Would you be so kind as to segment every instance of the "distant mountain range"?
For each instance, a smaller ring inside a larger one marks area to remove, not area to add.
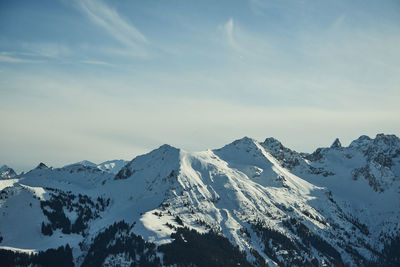
[[[400,139],[394,135],[379,134],[374,139],[363,135],[344,148],[337,138],[330,147],[319,148],[312,153],[300,153],[290,149],[274,138],[267,138],[263,143],[247,137],[235,141],[219,149],[196,152],[188,152],[168,145],[164,145],[131,161],[115,160],[97,164],[87,161],[78,162],[61,168],[51,168],[42,163],[29,172],[17,175],[9,166],[0,167],[0,265],[83,266],[390,266],[400,266]]]

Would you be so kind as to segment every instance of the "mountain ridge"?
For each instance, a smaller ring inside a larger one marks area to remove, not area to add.
[[[362,136],[344,148],[337,138],[330,147],[320,148],[309,154],[297,152],[286,147],[275,138],[268,138],[262,143],[246,136],[218,149],[195,152],[190,152],[167,145],[163,145],[149,153],[135,157],[118,170],[118,163],[111,169],[100,169],[95,163],[80,162],[60,168],[45,167],[41,164],[31,171],[0,182],[0,225],[1,247],[5,248],[45,250],[69,244],[72,250],[74,263],[79,266],[87,262],[89,248],[95,245],[94,240],[113,225],[121,228],[122,236],[115,235],[109,242],[115,244],[123,235],[126,241],[131,233],[161,249],[152,259],[159,257],[162,264],[164,255],[169,263],[172,259],[168,253],[179,241],[178,231],[182,236],[200,233],[194,240],[200,242],[202,234],[213,232],[226,239],[244,253],[249,263],[254,266],[294,265],[298,266],[318,264],[353,266],[395,261],[391,253],[400,235],[400,141],[395,135],[378,135],[373,139]],[[109,252],[106,245],[107,254],[103,262],[122,262],[122,258],[135,262],[127,247],[122,247],[117,254]],[[23,225],[31,217],[35,218],[31,225]],[[186,232],[186,228],[196,232]]]

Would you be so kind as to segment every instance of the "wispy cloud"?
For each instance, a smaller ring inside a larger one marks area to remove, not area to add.
[[[94,65],[109,66],[113,66],[113,64],[108,63],[108,62],[96,60],[84,60],[80,62],[83,62],[81,63]]]
[[[235,23],[233,18],[230,18],[223,26],[224,36],[225,34],[226,40],[227,42],[230,47],[238,52],[239,52],[243,53],[244,51],[242,47],[238,44],[235,38]]]
[[[23,46],[21,47],[28,51],[27,55],[44,57],[49,58],[56,58],[66,56],[72,53],[71,49],[67,46],[65,44],[53,43],[25,43],[21,45]]]
[[[0,55],[0,62],[11,63],[32,63],[36,61],[20,58],[21,57],[16,57],[7,52],[1,52]]]
[[[23,43],[15,47],[16,51],[8,51],[0,52],[0,62],[15,63],[35,63],[44,62],[49,60],[60,59],[71,54],[72,52],[68,46],[60,44],[54,43]]]
[[[124,18],[114,9],[108,6],[100,0],[84,0],[77,2],[79,7],[89,18],[92,22],[101,27],[109,34],[127,48],[137,50],[143,50],[141,46],[149,43],[148,39],[131,23]]]

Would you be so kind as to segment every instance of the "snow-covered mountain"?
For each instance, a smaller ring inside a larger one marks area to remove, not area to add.
[[[344,148],[338,139],[329,147],[321,148],[310,154],[297,152],[284,146],[275,138],[267,138],[263,143],[246,137],[218,149],[199,152],[189,152],[167,145],[135,158],[131,162],[113,161],[97,164],[86,161],[52,169],[42,163],[27,173],[0,181],[0,258],[15,260],[11,264],[42,261],[49,254],[56,253],[78,266],[174,265],[185,266],[267,266],[300,266],[363,265],[398,266],[400,242],[400,139],[393,135],[379,134],[373,139],[363,135]],[[44,251],[40,254],[18,254],[9,250],[22,253]]]

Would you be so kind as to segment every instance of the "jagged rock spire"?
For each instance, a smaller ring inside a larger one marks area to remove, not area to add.
[[[334,149],[341,148],[342,148],[341,142],[340,142],[339,138],[336,138],[332,145],[329,147]]]

